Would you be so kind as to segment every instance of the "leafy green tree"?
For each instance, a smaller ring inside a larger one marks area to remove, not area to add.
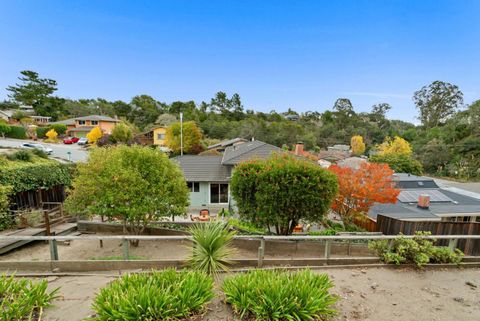
[[[122,122],[118,124],[117,124],[112,131],[110,138],[114,143],[128,143],[132,141],[133,135],[132,129],[126,124],[126,123]]]
[[[166,113],[164,113],[159,116],[155,122],[155,124],[162,126],[169,126],[173,123],[177,122],[177,118],[173,115]]]
[[[48,97],[57,90],[57,83],[55,80],[44,78],[40,78],[38,73],[33,71],[25,70],[20,72],[22,76],[18,78],[21,82],[16,84],[13,86],[8,86],[6,90],[10,92],[9,97],[15,101],[26,105],[33,106],[39,103],[43,100]]]
[[[149,124],[153,124],[161,113],[162,113],[163,109],[162,105],[158,102],[152,97],[147,95],[140,95],[132,98],[130,105],[132,108],[129,119],[131,121],[136,125],[142,128]]]
[[[431,84],[423,87],[414,93],[413,99],[420,112],[420,119],[423,125],[428,128],[434,127],[440,125],[445,122],[448,118],[454,114],[463,103],[463,94],[457,86],[446,82],[439,81],[435,81]]]
[[[122,117],[127,118],[130,114],[132,110],[131,106],[129,104],[119,100],[116,101],[112,103],[112,104],[115,115],[119,116],[117,117]]]
[[[151,222],[158,220],[162,217],[168,217],[185,213],[189,198],[189,193],[182,173],[178,166],[163,153],[157,150],[146,147],[121,145],[116,147],[100,148],[95,148],[91,151],[87,162],[79,164],[77,175],[74,180],[72,189],[65,203],[67,209],[71,214],[102,215],[112,219],[119,219],[123,224],[125,233],[140,235]],[[131,243],[138,246],[138,241]]]
[[[269,160],[258,160],[241,163],[234,170],[231,182],[231,192],[237,204],[241,218],[256,224],[270,228],[275,227],[277,234],[288,235],[292,233],[294,228],[301,220],[312,221],[320,221],[328,211],[338,191],[338,183],[335,175],[313,163],[299,159],[289,155],[273,155]]]
[[[202,133],[194,121],[183,122],[183,152],[187,154],[197,154],[203,150],[201,143],[202,137]],[[181,127],[180,122],[176,122],[167,127],[166,132],[166,145],[176,154],[180,154],[181,150]]]
[[[422,164],[417,160],[412,157],[412,156],[404,154],[377,154],[372,156],[371,156],[369,160],[376,163],[383,163],[388,164],[391,169],[398,173],[408,173],[416,175],[421,175],[423,171]]]

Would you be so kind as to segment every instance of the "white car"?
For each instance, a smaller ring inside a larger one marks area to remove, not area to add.
[[[84,145],[88,144],[88,139],[86,137],[82,137],[78,140],[77,144],[80,145]]]
[[[38,143],[24,143],[20,146],[22,146],[22,148],[36,149],[41,150],[47,154],[50,155],[53,153],[53,149],[49,148],[50,147],[45,147],[45,146]]]

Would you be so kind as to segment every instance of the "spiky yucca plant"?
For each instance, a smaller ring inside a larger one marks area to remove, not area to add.
[[[230,260],[236,250],[232,246],[232,242],[235,232],[228,230],[228,225],[222,222],[214,222],[210,223],[198,224],[190,228],[190,232],[193,238],[193,251],[187,262],[191,268],[202,271],[211,275],[215,275],[220,271],[227,271],[232,262]]]

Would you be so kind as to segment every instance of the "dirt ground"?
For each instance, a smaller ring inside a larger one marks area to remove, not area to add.
[[[406,321],[412,320],[433,321],[447,321],[480,320],[480,269],[431,269],[423,271],[403,268],[330,269],[317,270],[318,273],[327,273],[332,279],[335,285],[333,292],[340,297],[339,302],[335,305],[339,312],[335,320]],[[112,275],[93,275],[95,276],[55,277],[47,278],[50,288],[60,287],[61,298],[55,301],[53,307],[46,310],[43,320],[52,321],[74,321],[81,320],[92,315],[90,307],[93,299],[98,290],[116,277]],[[238,320],[224,303],[220,293],[209,305],[207,312],[202,319],[208,321],[231,321]],[[217,285],[222,283],[220,279]]]

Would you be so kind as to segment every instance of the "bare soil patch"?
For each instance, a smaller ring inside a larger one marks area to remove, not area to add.
[[[336,306],[340,314],[334,320],[359,320],[382,321],[386,320],[401,321],[417,320],[446,321],[480,320],[480,269],[432,269],[421,271],[408,268],[368,268],[363,269],[321,269],[316,272],[329,274],[335,284],[333,292],[341,297]],[[62,297],[54,302],[55,306],[45,311],[44,320],[55,321],[73,321],[82,320],[92,314],[90,307],[93,299],[98,290],[115,278],[114,276],[98,275],[96,276],[59,277],[49,277],[49,286],[53,288],[61,286],[60,293]],[[217,297],[209,304],[207,313],[201,319],[208,321],[232,321],[240,319],[233,315],[231,309],[223,303],[223,298],[220,292]],[[217,285],[221,283],[222,276]]]

